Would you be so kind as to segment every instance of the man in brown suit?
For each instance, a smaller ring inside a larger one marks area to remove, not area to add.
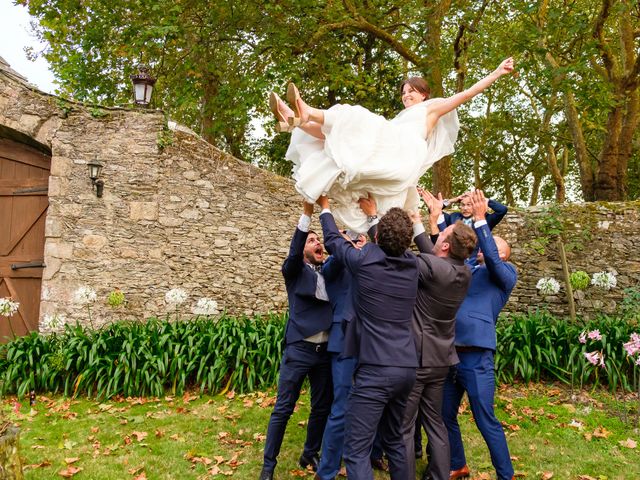
[[[415,341],[419,357],[419,367],[416,372],[416,381],[407,403],[403,424],[403,437],[407,452],[414,452],[414,432],[418,410],[428,438],[429,463],[422,480],[449,480],[450,456],[447,430],[441,418],[443,387],[450,366],[459,363],[454,344],[456,312],[464,299],[471,279],[471,271],[463,262],[475,250],[477,239],[473,230],[459,221],[439,233],[435,246],[425,231],[417,212],[412,218],[414,222],[414,241],[421,252],[418,257],[419,273],[419,285],[412,323]],[[430,210],[429,222],[431,234],[438,234],[437,220],[442,212],[442,199],[437,199],[428,192],[419,191]],[[410,478],[415,478],[415,459],[410,459]]]

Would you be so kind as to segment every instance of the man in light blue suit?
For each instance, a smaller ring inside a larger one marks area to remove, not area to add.
[[[472,280],[465,299],[459,309],[456,317],[455,344],[460,363],[451,368],[444,387],[443,418],[448,431],[451,454],[451,466],[450,479],[466,478],[470,477],[457,418],[458,410],[463,395],[466,390],[475,422],[489,448],[491,459],[499,480],[510,480],[515,477],[504,432],[495,415],[493,407],[495,390],[494,355],[496,348],[496,323],[500,312],[506,303],[516,283],[517,275],[514,265],[507,262],[510,255],[509,245],[500,237],[493,237],[489,226],[486,221],[487,203],[483,193],[478,190],[471,194],[474,221],[473,228],[477,235],[480,250],[476,263],[472,265]]]

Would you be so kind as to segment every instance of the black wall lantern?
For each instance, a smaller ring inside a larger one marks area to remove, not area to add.
[[[139,73],[131,75],[130,77],[132,81],[134,89],[134,100],[136,104],[146,106],[150,103],[153,88],[157,80],[149,74],[149,68],[145,65],[141,65],[138,67]]]
[[[99,178],[101,174],[104,164],[95,159],[90,162],[88,162],[89,176],[92,182],[92,186],[95,186],[96,190],[96,196],[100,199],[103,195],[104,181]]]

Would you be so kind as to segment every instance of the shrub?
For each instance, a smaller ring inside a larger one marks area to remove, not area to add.
[[[553,379],[580,385],[588,384],[607,383],[612,389],[618,386],[630,391],[638,388],[634,383],[634,364],[626,354],[623,346],[633,332],[638,330],[637,323],[626,318],[615,318],[603,315],[586,322],[581,321],[575,322],[556,318],[545,312],[538,312],[527,315],[515,314],[505,316],[497,325],[498,348],[495,361],[497,378],[502,382],[511,382],[517,379],[527,382],[545,379]],[[607,368],[603,369],[591,364],[584,354],[593,349],[593,345],[587,346],[579,341],[582,332],[598,330],[601,334],[600,343]]]
[[[569,278],[571,286],[573,290],[585,290],[589,286],[590,282],[590,277],[586,272],[582,271],[577,271],[572,273],[571,273]]]
[[[196,388],[213,393],[231,388],[240,392],[266,388],[275,385],[282,351],[285,317],[281,315],[258,316],[252,319],[231,317],[224,315],[220,319],[200,318],[182,322],[154,319],[144,322],[130,321],[113,323],[99,330],[91,330],[79,325],[67,326],[62,334],[41,335],[35,332],[0,346],[0,394],[15,393],[22,397],[32,389],[41,392],[58,392],[68,396],[75,396],[82,393],[92,397],[107,398],[117,395],[132,396],[160,396],[167,390],[178,395],[188,388]]]

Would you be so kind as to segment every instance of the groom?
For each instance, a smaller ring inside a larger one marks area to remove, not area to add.
[[[417,292],[418,276],[417,260],[414,254],[407,250],[412,240],[413,232],[412,221],[402,209],[392,208],[382,217],[377,225],[376,243],[369,243],[359,250],[341,235],[329,208],[329,200],[324,195],[317,200],[322,210],[320,217],[326,248],[338,262],[342,262],[352,275],[354,315],[346,334],[343,356],[356,356],[358,360],[346,415],[344,457],[348,478],[359,479],[374,478],[369,456],[379,422],[382,439],[389,462],[391,480],[408,480],[408,459],[402,437],[402,424],[407,398],[414,384],[417,361],[416,349],[411,330],[411,319]]]

